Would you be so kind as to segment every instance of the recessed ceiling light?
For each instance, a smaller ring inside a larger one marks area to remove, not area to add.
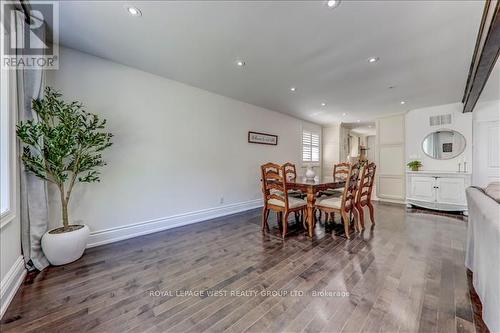
[[[237,59],[236,64],[238,67],[242,67],[245,66],[245,62],[242,60],[238,60]]]
[[[323,102],[322,101],[321,106],[323,106],[323,107],[327,105],[327,104]]]
[[[407,102],[404,101],[401,101],[400,104],[403,105]]]
[[[142,16],[142,14],[141,12],[138,8],[134,7],[130,7],[132,6],[128,7],[127,8],[128,13],[132,16],[136,16],[137,17]]]
[[[295,92],[296,91],[296,87],[292,87],[291,86],[290,91]]]
[[[380,59],[377,57],[372,57],[368,59],[369,64],[370,63],[374,63],[378,61]]]
[[[329,8],[335,8],[339,6],[341,2],[340,0],[328,0],[326,3]]]
[[[346,116],[347,114],[346,113],[342,113],[342,116]]]

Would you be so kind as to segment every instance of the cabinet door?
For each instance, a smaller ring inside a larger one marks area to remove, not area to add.
[[[466,204],[465,189],[465,182],[464,178],[453,178],[441,177],[436,179],[437,195],[437,202],[442,203],[464,205]]]
[[[429,202],[435,202],[435,177],[416,176],[412,176],[410,182],[410,193],[411,199]]]

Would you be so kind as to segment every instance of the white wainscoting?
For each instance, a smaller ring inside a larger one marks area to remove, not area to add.
[[[473,170],[472,184],[481,187],[485,187],[491,182],[496,181],[500,181],[500,151],[499,147],[500,137],[500,100],[483,101],[479,100],[477,105],[473,113],[473,160],[474,166]]]
[[[499,149],[500,135],[500,121],[489,121],[487,122],[478,122],[475,126],[475,135],[474,154],[475,164],[478,169],[476,173],[474,173],[475,178],[474,181],[475,185],[485,187],[489,182],[500,181],[500,153]]]
[[[204,221],[224,216],[238,213],[264,206],[263,205],[262,198],[250,201],[226,205],[182,214],[150,220],[124,226],[91,232],[87,248],[93,247],[123,240],[160,231],[173,228]]]
[[[381,118],[377,120],[376,150],[377,172],[376,182],[377,196],[381,201],[386,201],[400,203],[404,203],[405,193],[405,122],[404,114]]]
[[[24,264],[24,260],[23,256],[19,256],[14,265],[10,269],[0,283],[0,318],[2,318],[9,305],[23,281],[26,274],[26,270]]]

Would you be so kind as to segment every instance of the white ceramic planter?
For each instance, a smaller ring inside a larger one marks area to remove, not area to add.
[[[55,234],[51,234],[50,231],[44,234],[41,241],[42,249],[49,262],[53,265],[63,265],[74,261],[78,259],[82,256],[87,244],[88,237],[90,232],[88,226],[83,225],[83,227],[77,230]]]
[[[307,168],[305,175],[306,179],[309,180],[314,180],[315,176],[316,176],[315,171],[311,168]]]

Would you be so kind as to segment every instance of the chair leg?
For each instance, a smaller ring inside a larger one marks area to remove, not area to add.
[[[266,230],[269,231],[268,218],[269,214],[269,210],[265,207],[263,208],[262,217],[262,222],[261,229],[262,231]]]
[[[342,211],[341,213],[344,224],[344,228],[346,237],[348,239],[350,239],[349,228],[349,226],[350,222],[349,217],[345,211]]]
[[[302,224],[305,230],[307,231],[308,229],[308,217],[306,213],[306,210],[302,210],[301,212],[302,218]]]
[[[282,224],[283,223],[282,239],[285,239],[286,233],[287,233],[288,219],[289,212],[284,212],[286,213],[282,214],[283,218]]]
[[[354,216],[354,223],[355,231],[360,232],[361,232],[359,216],[358,211],[355,207],[352,207],[352,212]]]
[[[364,213],[363,208],[360,203],[356,204],[356,209],[358,213],[359,229],[360,231],[364,230]]]
[[[369,209],[370,217],[370,219],[372,224],[375,225],[374,212],[374,208],[370,200],[369,202],[368,200],[367,205]]]

